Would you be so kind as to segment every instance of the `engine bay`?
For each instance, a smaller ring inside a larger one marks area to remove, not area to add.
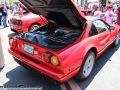
[[[70,29],[71,28],[68,29],[58,28],[56,25],[52,24],[51,25],[47,24],[43,26],[42,26],[39,28],[31,32],[29,32],[17,35],[17,39],[18,38],[22,39],[27,40],[38,45],[40,45],[44,47],[52,50],[57,51],[71,44],[80,36],[82,32],[78,29],[78,30],[72,28]]]

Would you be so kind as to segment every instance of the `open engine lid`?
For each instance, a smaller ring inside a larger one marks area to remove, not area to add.
[[[73,26],[82,27],[86,20],[84,16],[81,12],[79,8],[73,3],[73,0],[18,0],[22,3],[32,12],[36,14],[42,15],[47,18],[50,22],[54,22],[55,23],[59,26]]]

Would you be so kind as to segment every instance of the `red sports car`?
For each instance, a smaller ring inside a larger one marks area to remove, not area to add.
[[[95,61],[109,46],[114,45],[112,46],[117,46],[119,41],[119,35],[120,29],[118,25],[109,25],[105,22],[102,20],[95,17],[84,17],[84,16],[79,9],[79,8],[74,5],[73,0],[20,0],[23,4],[27,6],[33,13],[40,14],[47,18],[48,22],[43,25],[39,28],[33,31],[20,34],[9,38],[9,40],[10,48],[8,49],[9,53],[13,56],[16,62],[23,66],[28,67],[44,75],[60,82],[63,82],[67,80],[72,77],[74,77],[80,80],[82,80],[87,79],[90,75],[93,69]]]
[[[87,16],[92,13],[91,12],[89,9],[82,7],[80,7],[81,12],[85,15]]]
[[[20,33],[31,31],[40,27],[41,25],[46,23],[47,21],[42,15],[38,15],[34,14],[27,9],[26,7],[21,4],[23,7],[23,15],[19,15],[18,12],[14,11],[16,12],[13,12],[13,14],[10,18],[9,23],[11,30],[15,32]]]

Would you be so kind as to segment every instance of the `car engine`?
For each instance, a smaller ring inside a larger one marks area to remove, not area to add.
[[[81,32],[80,30],[73,30],[75,29],[67,30],[59,29],[59,28],[55,26],[51,26],[53,28],[49,28],[51,27],[47,25],[46,25],[44,26],[43,26],[36,30],[31,32],[29,32],[22,34],[17,35],[17,38],[19,38],[30,41],[31,42],[45,47],[52,50],[57,51],[71,44],[80,36]]]

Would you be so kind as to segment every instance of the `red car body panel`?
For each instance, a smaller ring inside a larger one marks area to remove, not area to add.
[[[99,33],[90,37],[89,36],[90,28],[92,24],[92,21],[84,19],[84,17],[79,9],[75,6],[79,13],[79,15],[84,22],[86,22],[86,26],[87,25],[82,33],[74,43],[70,44],[63,48],[59,50],[55,51],[47,48],[41,45],[39,45],[30,41],[18,38],[17,36],[11,37],[10,38],[14,39],[16,42],[16,46],[10,46],[10,48],[8,50],[13,56],[14,57],[18,59],[17,62],[19,62],[21,64],[25,64],[25,65],[30,67],[45,75],[54,79],[55,80],[60,81],[58,82],[63,82],[76,75],[81,68],[81,66],[86,55],[88,51],[95,49],[94,50],[96,60],[97,59],[115,40],[117,36],[119,30],[119,26],[117,25],[112,25],[116,28],[114,30],[110,30],[102,33]],[[50,62],[46,62],[43,57],[45,56],[43,56],[45,52],[50,52],[54,55],[58,57],[60,62],[60,65],[56,66],[52,65]],[[24,51],[24,44],[26,44],[34,47],[34,54],[32,55]],[[20,0],[23,2],[24,2],[24,0]],[[73,5],[75,4],[71,1],[73,4]],[[67,29],[68,31],[70,30],[68,29]],[[34,12],[36,12],[35,10]]]
[[[28,14],[18,15],[13,15],[10,17],[10,21],[9,25],[12,31],[14,31],[18,33],[28,32],[29,29],[31,25],[35,24],[42,25],[46,23],[47,21],[48,20],[41,15],[34,14],[31,12],[26,13]],[[19,21],[19,19],[22,23],[22,25],[19,25],[11,23],[11,19],[13,21]]]
[[[80,8],[81,12],[82,12],[86,15],[89,15],[90,10],[88,9]]]
[[[66,81],[68,79],[76,75],[79,70],[81,65],[82,65],[83,60],[86,54],[90,49],[94,47],[97,51],[96,54],[96,58],[98,58],[108,47],[109,46],[113,43],[115,39],[117,34],[117,29],[116,32],[111,32],[111,36],[109,37],[113,37],[113,40],[107,44],[104,47],[103,46],[101,51],[101,46],[99,42],[99,35],[97,38],[96,36],[89,38],[85,37],[88,32],[86,29],[85,35],[81,38],[83,39],[77,39],[79,40],[75,42],[76,44],[71,45],[66,48],[63,49],[57,52],[54,52],[45,48],[39,46],[22,40],[18,40],[16,39],[18,44],[16,48],[12,47],[9,50],[9,51],[12,55],[20,60],[20,62],[25,64],[31,67],[47,76],[48,76],[60,82]],[[38,59],[38,55],[42,55],[40,56],[43,57],[44,52],[49,51],[51,52],[59,57],[61,63],[60,66],[54,66],[49,63],[46,63],[43,59],[39,58]],[[34,55],[32,56],[23,51],[23,47],[24,43],[28,44],[29,45],[34,46]],[[89,43],[90,42],[92,43]],[[35,63],[36,62],[38,63]]]
[[[31,67],[36,70],[42,73],[44,73],[44,75],[48,76],[54,79],[55,80],[59,80],[57,81],[62,82],[68,79],[77,74],[77,73],[79,69],[79,68],[73,71],[72,72],[72,73],[69,72],[67,76],[68,77],[64,77],[67,75],[65,74],[61,71],[59,71],[63,69],[57,68],[59,69],[55,70],[56,67],[51,66],[53,67],[51,69],[49,65],[48,66],[44,64],[39,64],[32,62],[33,61],[29,59],[21,56],[20,55],[19,53],[11,49],[9,49],[9,52],[15,56],[16,57],[22,59],[20,60],[22,65],[22,62],[24,64],[30,67]]]

